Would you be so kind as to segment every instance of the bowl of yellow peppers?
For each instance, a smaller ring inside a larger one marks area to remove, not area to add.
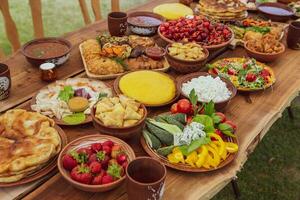
[[[215,170],[223,167],[233,161],[238,151],[238,143],[236,133],[237,126],[231,121],[226,118],[225,114],[215,111],[213,102],[206,103],[201,105],[197,102],[197,97],[193,89],[188,99],[183,99],[173,105],[170,112],[161,114],[152,118],[146,119],[146,125],[143,131],[143,135],[141,138],[141,143],[145,151],[152,157],[158,159],[167,166],[183,171],[194,172],[205,172]]]

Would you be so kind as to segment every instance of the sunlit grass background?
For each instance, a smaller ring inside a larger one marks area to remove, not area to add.
[[[300,199],[300,121],[300,101],[296,100],[293,104],[293,108],[295,115],[294,121],[288,118],[287,112],[285,110],[283,117],[275,123],[249,159],[242,170],[238,175],[238,180],[243,200],[296,200]],[[59,36],[85,26],[83,20],[78,1],[76,0],[42,0],[44,28],[46,36]],[[9,0],[11,13],[17,25],[22,43],[32,39],[33,37],[33,31],[31,13],[27,0]],[[3,20],[0,16],[0,48],[4,48],[6,55],[11,52],[10,46],[5,34]],[[227,200],[234,199],[230,184],[225,189],[220,192],[217,196],[212,199],[216,200]],[[148,0],[121,0],[121,9],[124,10],[146,2]],[[102,0],[102,14],[105,18],[110,9],[110,0]],[[91,20],[93,17],[89,2],[87,1],[91,16]]]

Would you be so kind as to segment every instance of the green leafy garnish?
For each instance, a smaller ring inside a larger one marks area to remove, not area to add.
[[[215,113],[214,102],[212,100],[208,103],[205,103],[204,106],[204,113],[209,116],[212,116],[213,113]]]
[[[195,89],[192,89],[189,95],[189,99],[192,105],[193,111],[194,109],[194,117],[203,107],[204,106],[199,107],[201,106],[197,107],[198,97],[195,91]]]
[[[260,27],[252,26],[254,27],[250,27],[246,28],[246,31],[250,31],[257,32],[264,34],[269,33],[270,32],[270,28],[268,27]]]
[[[117,165],[119,164],[114,163],[110,165],[109,164],[107,171],[108,174],[112,176],[117,178],[121,178],[121,166]]]
[[[114,58],[110,58],[113,60],[117,63],[121,65],[125,71],[128,71],[128,66],[124,61],[122,58],[116,57],[112,57]]]
[[[203,126],[204,124],[204,131],[207,132],[213,132],[215,131],[213,119],[210,116],[206,115],[196,115],[193,119],[194,122],[201,123]]]
[[[101,99],[108,96],[107,93],[99,93],[98,98],[98,100],[102,100]]]
[[[68,124],[73,125],[79,124],[85,121],[86,117],[86,115],[84,113],[80,112],[81,113],[76,113],[69,115],[66,116],[62,118],[63,121]]]
[[[211,142],[211,139],[208,137],[202,137],[198,139],[192,141],[190,145],[188,146],[187,153],[189,154],[200,147],[205,144],[207,144]]]
[[[86,163],[88,159],[88,157],[86,153],[78,153],[75,151],[73,151],[69,154],[79,163]]]
[[[72,98],[74,95],[74,91],[72,87],[70,86],[64,86],[64,89],[59,92],[58,98],[63,101],[68,102],[70,98]]]

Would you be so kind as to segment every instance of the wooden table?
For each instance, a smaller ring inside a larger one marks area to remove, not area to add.
[[[227,117],[237,123],[238,127],[237,135],[240,143],[239,152],[236,159],[228,166],[214,172],[204,173],[186,173],[168,169],[164,199],[183,199],[187,200],[202,199],[208,199],[212,197],[224,187],[235,177],[237,172],[240,171],[248,156],[272,125],[281,115],[285,108],[289,106],[291,101],[297,96],[300,90],[300,52],[298,51],[287,49],[285,55],[270,65],[274,70],[277,80],[273,88],[261,92],[253,93],[247,96],[239,94],[231,102],[226,111]],[[127,199],[125,188],[125,184],[118,188],[110,192],[104,193],[89,193],[78,190],[72,187],[55,171],[43,180],[22,187],[2,189],[0,191],[0,199],[10,199],[14,197],[19,198],[25,196],[24,199],[70,199],[74,200],[79,199],[107,199],[116,200]],[[15,107],[29,108],[29,101],[35,92],[48,84],[41,81],[39,75],[38,69],[30,65],[21,54],[20,51],[18,51],[4,62],[10,67],[13,83],[9,99],[0,102],[0,113]],[[58,69],[59,79],[70,77],[85,76],[83,65],[79,54],[78,45],[86,39],[93,38],[102,31],[106,30],[107,25],[106,21],[101,21],[69,34],[66,37],[73,45],[69,61]],[[82,136],[96,132],[91,123],[83,126],[73,127],[62,127],[66,133],[70,141]],[[245,56],[246,54],[243,48],[239,48],[223,52],[219,52],[213,55],[213,59],[217,59],[225,57],[230,57]],[[150,10],[158,4],[169,2],[177,2],[174,0],[153,0],[146,4],[139,7],[133,10]],[[128,142],[134,149],[137,156],[146,155],[139,143],[139,138],[134,138]],[[169,108],[165,107],[164,108],[150,109],[150,115],[165,111]],[[175,72],[171,71],[169,73],[175,76],[179,76]],[[113,81],[107,81],[111,85]]]

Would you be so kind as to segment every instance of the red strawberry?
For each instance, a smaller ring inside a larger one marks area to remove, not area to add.
[[[112,183],[114,180],[112,176],[107,174],[108,175],[104,175],[102,178],[102,184],[105,184]]]
[[[102,178],[105,174],[105,171],[103,170],[101,170],[101,172],[93,178],[92,182],[90,183],[93,185],[100,185],[102,182]]]
[[[122,166],[124,169],[125,170],[126,169],[128,165],[128,161],[125,161],[122,165]]]
[[[119,145],[114,145],[111,149],[111,156],[112,158],[116,158],[117,156],[121,151],[121,146]]]
[[[81,154],[79,153],[84,153],[88,155],[86,156],[90,156],[93,152],[90,148],[81,148],[77,150],[77,153]]]
[[[103,169],[107,169],[110,158],[108,155],[105,155],[104,160],[101,161],[101,165]]]
[[[71,155],[67,154],[65,155],[64,155],[63,159],[62,157],[63,166],[65,169],[70,171],[75,167],[77,166],[77,162]]]
[[[97,152],[101,150],[102,150],[102,144],[100,143],[95,143],[91,145],[91,149],[95,152]]]
[[[92,173],[96,174],[101,172],[101,164],[99,162],[95,161],[91,163],[90,163],[89,167],[90,167]]]
[[[97,161],[97,154],[93,153],[95,154],[93,154],[90,156],[89,156],[88,160],[88,164],[93,163],[91,162]]]
[[[106,140],[108,141],[103,142],[102,146],[108,145],[107,146],[111,147],[115,144],[110,140]]]
[[[112,151],[111,147],[107,145],[103,145],[102,148],[102,149],[105,153],[105,154],[110,156],[111,155],[111,151]]]
[[[127,161],[127,155],[123,153],[119,154],[118,154],[116,159],[118,164],[121,165],[126,161]]]
[[[90,168],[85,165],[82,165],[78,166],[72,169],[72,170],[70,174],[70,175],[72,179],[81,183],[88,184],[92,181],[92,174],[90,172]]]

